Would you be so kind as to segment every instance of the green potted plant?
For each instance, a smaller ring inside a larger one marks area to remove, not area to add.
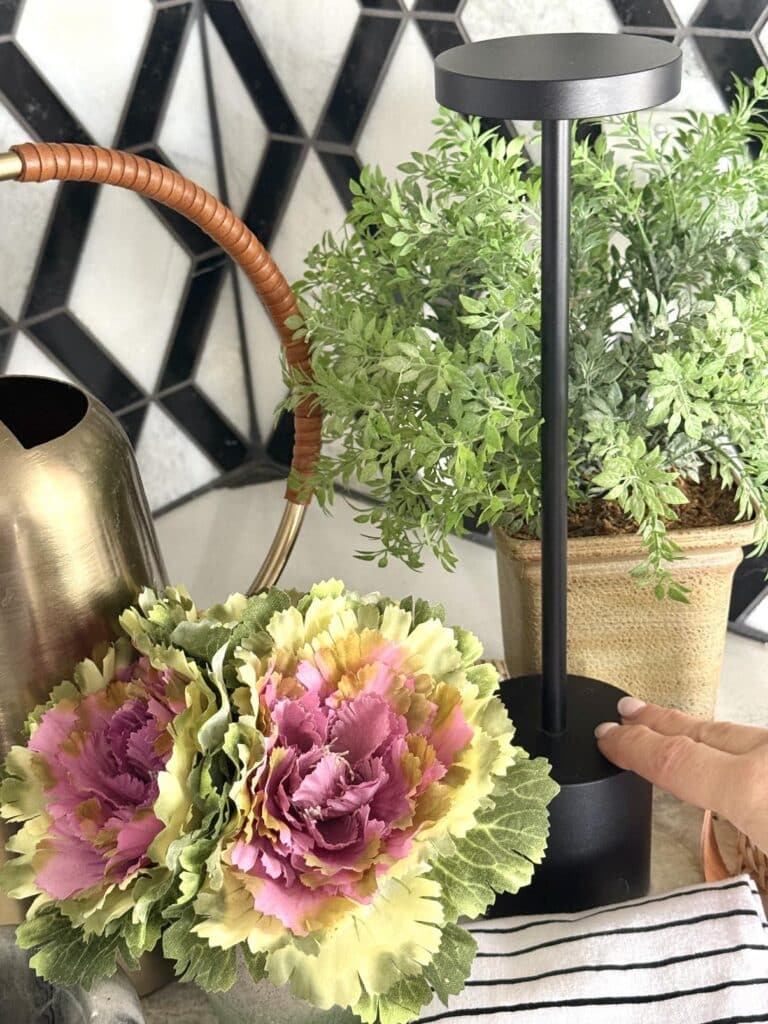
[[[750,89],[737,82],[736,99],[726,115],[684,114],[659,138],[634,115],[612,121],[595,144],[577,140],[574,151],[570,393],[571,413],[570,488],[569,663],[571,671],[606,679],[642,696],[711,715],[720,674],[731,580],[745,544],[768,545],[768,154],[747,152],[767,136],[761,106],[768,98],[768,80],[761,69]],[[511,675],[537,671],[540,619],[538,519],[539,513],[539,174],[524,157],[523,138],[507,141],[475,121],[441,113],[435,144],[403,166],[400,181],[387,181],[376,168],[362,171],[342,239],[327,236],[311,253],[300,289],[302,316],[291,323],[299,337],[309,332],[315,383],[294,379],[293,406],[315,389],[326,414],[326,448],[313,482],[323,506],[332,503],[335,485],[364,484],[374,501],[357,519],[374,528],[376,544],[361,556],[385,563],[393,555],[417,569],[427,548],[448,568],[454,565],[449,536],[466,532],[468,517],[495,528],[506,655]]]

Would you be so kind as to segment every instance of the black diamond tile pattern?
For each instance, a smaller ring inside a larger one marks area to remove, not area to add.
[[[752,29],[766,10],[768,6],[765,0],[708,0],[695,19],[695,25],[705,28],[748,31]]]
[[[751,37],[724,37],[709,35],[696,36],[695,42],[711,76],[728,101],[733,97],[734,91],[733,73],[743,79],[750,80],[762,62]]]
[[[398,20],[362,15],[359,20],[319,133],[320,139],[349,144],[353,143],[360,129],[371,99],[384,70],[396,37],[401,27]]]
[[[674,28],[676,23],[667,4],[662,0],[613,0],[613,6],[625,26],[653,28]]]
[[[114,134],[115,145],[173,165],[162,143],[165,115],[195,33],[205,30],[206,52],[219,61],[223,53],[264,133],[250,167],[239,168],[244,220],[295,269],[314,236],[298,243],[296,224],[324,200],[300,191],[323,174],[336,209],[349,206],[348,180],[358,174],[374,141],[380,153],[398,145],[412,95],[423,112],[425,91],[431,90],[430,58],[470,38],[471,24],[493,24],[494,3],[502,26],[511,11],[519,31],[592,30],[595,10],[627,32],[649,32],[684,43],[725,99],[732,93],[731,72],[750,77],[759,65],[768,45],[768,0],[705,0],[696,7],[671,0],[594,0],[589,4],[551,2],[552,25],[523,0],[325,0],[325,15],[339,44],[330,56],[315,49],[316,38],[301,33],[316,7],[269,3],[274,20],[263,19],[261,0],[155,0]],[[99,214],[93,185],[59,185],[36,255],[35,267],[17,316],[0,308],[0,372],[13,358],[15,339],[22,331],[54,364],[92,389],[119,417],[132,442],[140,447],[148,412],[156,403],[192,448],[201,450],[221,474],[254,462],[270,467],[291,457],[292,423],[284,414],[263,442],[251,414],[249,428],[235,426],[225,389],[206,390],[206,379],[199,379],[201,361],[230,273],[227,259],[204,234],[173,213],[153,206],[159,223],[187,255],[189,270],[183,290],[173,293],[169,335],[154,386],[138,383],[147,377],[111,352],[108,339],[94,336],[69,307],[91,225]],[[56,71],[31,58],[16,39],[26,6],[45,0],[0,0],[0,103],[32,139],[90,142],[89,133],[70,101],[56,88]],[[237,141],[224,125],[229,100],[214,65],[206,79],[206,117],[211,118],[210,173],[222,195]],[[248,348],[248,326],[233,314],[226,329],[236,332],[228,351],[240,353],[248,406],[262,418],[272,410],[257,409],[259,355]],[[319,101],[308,105],[299,72],[316,57],[320,74],[309,79]],[[291,43],[295,34],[295,77],[285,63],[285,35]],[[274,19],[296,17],[297,24],[285,26],[278,46]],[[50,5],[50,18],[65,17],[65,5]],[[94,81],[94,104],[108,84]],[[393,90],[394,71],[409,78]],[[397,61],[407,46],[410,59]],[[500,126],[509,135],[515,126]]]
[[[21,4],[21,0],[0,0],[0,34],[6,34],[12,31]]]
[[[189,21],[191,3],[159,10],[155,15],[151,29],[137,73],[131,102],[124,118],[116,147],[124,149],[140,146],[155,137],[159,127],[164,100],[168,91],[169,81],[177,60]]]

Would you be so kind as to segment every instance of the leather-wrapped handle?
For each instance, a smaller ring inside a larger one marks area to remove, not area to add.
[[[298,313],[295,297],[279,268],[255,235],[227,206],[200,186],[165,166],[135,154],[100,147],[67,143],[28,143],[11,147],[22,163],[21,173],[14,176],[18,181],[41,182],[52,180],[83,181],[107,184],[133,191],[173,209],[198,226],[240,266],[253,285],[281,338],[288,365],[311,379],[312,373],[306,337],[296,341],[284,321]],[[322,412],[316,399],[310,395],[296,408],[292,470],[304,480],[310,479],[321,447]],[[288,484],[286,499],[293,504],[307,504],[311,499],[311,491],[302,487],[300,494]]]

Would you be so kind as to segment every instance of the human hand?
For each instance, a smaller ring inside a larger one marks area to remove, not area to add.
[[[768,729],[723,722],[701,721],[678,711],[643,702],[633,697],[624,697],[617,704],[623,723],[607,722],[598,725],[595,731],[599,748],[605,757],[621,768],[630,769],[678,798],[701,808],[714,811],[726,818],[759,848],[768,852]]]

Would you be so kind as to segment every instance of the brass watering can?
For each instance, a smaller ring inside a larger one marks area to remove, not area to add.
[[[163,585],[167,578],[130,444],[115,418],[96,399],[73,386],[39,377],[0,377],[0,757],[19,739],[27,712],[46,697],[52,685],[70,674],[76,662],[116,633],[118,616],[144,585]],[[0,156],[0,179],[39,182],[55,179],[106,183],[132,190],[180,212],[205,232],[240,265],[256,289],[281,338],[288,365],[310,373],[306,340],[294,340],[284,321],[297,312],[294,296],[273,260],[247,226],[211,194],[166,167],[132,154],[81,145],[26,143]],[[299,493],[289,485],[282,519],[266,558],[248,593],[276,584],[300,530],[309,497],[304,485]],[[322,413],[310,398],[297,410],[292,468],[305,480],[310,474],[320,448]]]

